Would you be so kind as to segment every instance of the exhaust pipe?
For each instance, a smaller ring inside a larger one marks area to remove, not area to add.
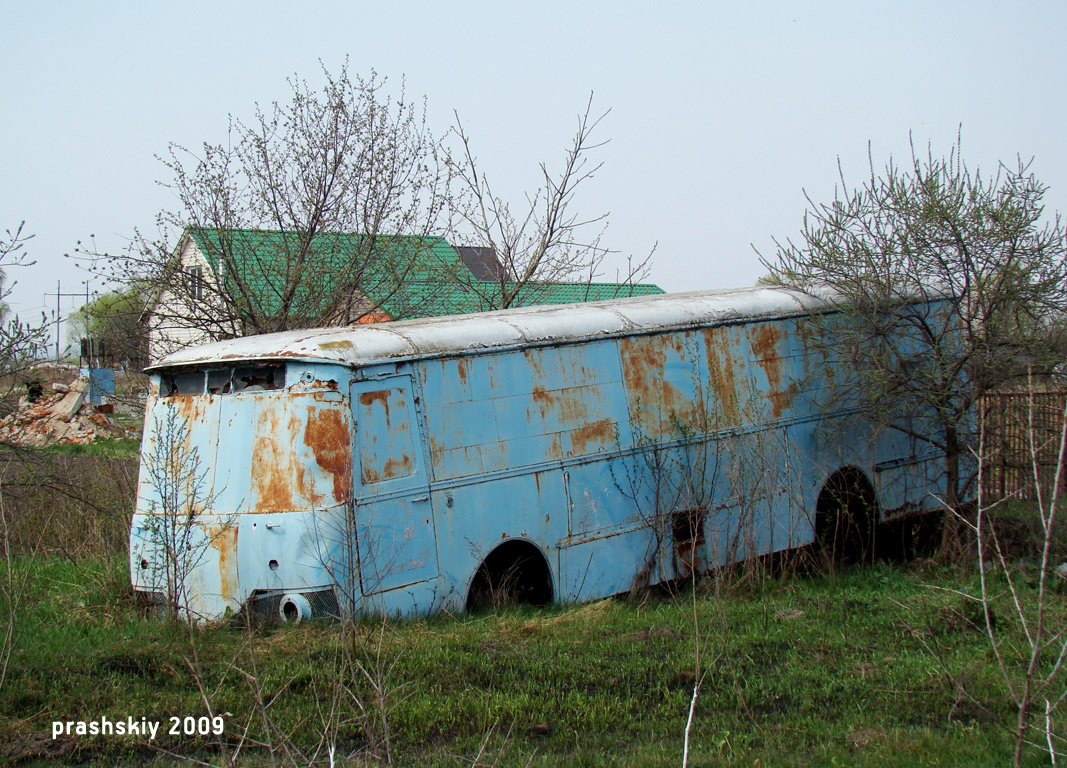
[[[304,595],[297,593],[289,593],[284,595],[279,605],[279,614],[282,621],[286,623],[297,624],[312,617],[312,610],[309,602]]]

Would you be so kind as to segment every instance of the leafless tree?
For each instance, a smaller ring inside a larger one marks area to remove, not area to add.
[[[10,317],[10,309],[6,301],[13,287],[7,280],[6,270],[11,267],[25,267],[33,264],[25,249],[25,245],[33,236],[24,232],[25,223],[21,222],[13,231],[8,228],[0,242],[0,375],[8,393],[16,380],[12,374],[18,373],[33,362],[37,354],[44,347],[46,326],[44,320],[36,326],[21,321],[18,316]],[[21,603],[31,576],[31,568],[16,566],[13,553],[10,514],[6,505],[7,460],[0,462],[0,688],[4,684],[18,628],[17,614],[21,612]],[[40,541],[39,537],[29,551],[29,561],[34,560]],[[20,458],[17,452],[13,457],[17,462]]]
[[[190,447],[190,427],[172,406],[156,416],[155,438],[142,454],[142,471],[149,494],[148,509],[138,532],[143,569],[149,576],[153,590],[162,595],[171,614],[182,619],[191,627],[201,618],[197,613],[190,581],[194,572],[202,563],[219,533],[211,533],[204,521],[204,511],[212,508],[215,498],[207,491],[208,469],[195,446]],[[233,520],[224,520],[219,530],[232,525]]]
[[[559,169],[553,172],[545,162],[540,163],[540,183],[521,205],[513,206],[497,194],[474,153],[472,141],[457,112],[453,130],[461,150],[451,163],[458,184],[453,235],[456,242],[486,249],[496,258],[484,275],[457,272],[457,279],[469,293],[477,297],[483,310],[539,303],[538,298],[553,283],[591,283],[599,276],[611,251],[601,243],[609,214],[605,212],[589,216],[580,213],[575,199],[580,189],[592,179],[604,164],[593,159],[595,152],[607,143],[594,135],[609,111],[595,115],[591,93]],[[652,252],[641,259],[628,258],[626,271],[614,281],[626,287],[647,278]]]
[[[1067,575],[1067,563],[1062,562],[1064,549],[1063,490],[1067,482],[1067,410],[1060,408],[1057,416],[1058,428],[1051,431],[1037,427],[1035,385],[1031,378],[1021,399],[1026,398],[1027,434],[1023,441],[1030,487],[1020,486],[1007,497],[987,497],[980,475],[991,468],[990,434],[998,428],[983,417],[979,418],[979,439],[976,449],[980,477],[974,515],[955,514],[960,523],[969,529],[977,544],[978,586],[961,588],[956,593],[979,608],[973,625],[985,634],[1003,692],[1013,707],[1013,719],[1008,728],[1014,738],[1013,766],[1021,766],[1028,746],[1046,754],[1053,766],[1067,753],[1060,712],[1067,697],[1062,678],[1067,657],[1067,625],[1063,611],[1062,584]],[[1031,549],[1020,554],[1018,537],[1011,535],[1021,508],[1033,522]],[[966,678],[946,671],[956,690],[984,709],[987,705],[985,699],[974,695]],[[1043,477],[1043,458],[1051,450],[1056,468],[1052,478]]]
[[[879,176],[871,159],[869,180],[854,190],[843,180],[832,204],[817,204],[810,198],[800,239],[777,242],[777,254],[762,262],[770,271],[770,280],[824,296],[840,314],[827,316],[814,340],[825,352],[827,364],[821,374],[849,378],[844,387],[858,408],[879,427],[901,432],[944,457],[944,501],[953,509],[970,493],[975,468],[968,458],[976,437],[968,416],[977,400],[1030,368],[1048,369],[1064,359],[1063,318],[1067,312],[1067,244],[1060,216],[1046,217],[1042,200],[1047,189],[1022,161],[988,178],[964,165],[959,139],[947,158],[917,155],[913,146],[910,164],[901,168],[891,160]]]
[[[161,159],[166,172],[161,184],[173,193],[178,207],[158,214],[156,236],[138,231],[125,255],[107,259],[115,268],[110,276],[121,284],[149,286],[157,297],[151,309],[156,323],[198,331],[199,336],[214,339],[312,326],[354,322],[377,306],[398,296],[407,282],[424,279],[418,258],[434,241],[448,202],[449,170],[440,158],[440,141],[427,129],[424,106],[408,99],[402,85],[397,96],[388,95],[385,79],[373,72],[366,78],[350,74],[345,64],[337,74],[323,69],[325,83],[319,91],[300,78],[290,79],[291,98],[257,110],[249,121],[231,116],[228,136],[220,143],[205,143],[196,151],[174,143]],[[204,258],[200,272],[178,258],[184,235],[192,235]]]
[[[33,236],[24,232],[25,223],[21,222],[13,231],[8,229],[0,242],[0,374],[8,374],[18,371],[34,360],[45,344],[46,325],[43,319],[39,324],[35,325],[23,321],[17,316],[11,317],[7,300],[15,284],[8,281],[7,270],[12,267],[29,267],[34,263],[25,249],[26,244]]]

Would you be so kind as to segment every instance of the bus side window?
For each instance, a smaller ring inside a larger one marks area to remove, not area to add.
[[[205,371],[198,371],[190,371],[171,374],[163,374],[161,378],[161,392],[164,396],[183,395],[199,395],[204,393]]]
[[[232,370],[228,368],[226,369],[217,369],[209,370],[207,376],[207,392],[212,395],[219,394],[226,394],[230,392]]]
[[[409,392],[404,388],[360,392],[356,406],[357,434],[362,484],[369,484],[409,477],[415,474],[417,470],[410,419]]]
[[[234,371],[232,386],[234,392],[248,391],[250,392],[281,389],[284,385],[284,366],[276,366],[237,367]]]

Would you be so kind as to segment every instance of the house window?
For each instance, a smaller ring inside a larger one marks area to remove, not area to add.
[[[188,284],[189,296],[194,300],[202,300],[204,288],[203,273],[203,269],[200,265],[188,269],[187,273],[188,277]]]

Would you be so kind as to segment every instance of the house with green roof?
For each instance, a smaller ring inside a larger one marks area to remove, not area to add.
[[[183,233],[168,272],[147,314],[150,361],[155,361],[175,350],[210,341],[282,330],[462,314],[498,309],[503,290],[514,291],[515,284],[502,279],[502,269],[491,248],[453,246],[440,236],[394,236],[329,233],[314,234],[250,229],[211,229],[190,227]],[[510,306],[570,303],[663,293],[656,285],[627,283],[526,283]]]

